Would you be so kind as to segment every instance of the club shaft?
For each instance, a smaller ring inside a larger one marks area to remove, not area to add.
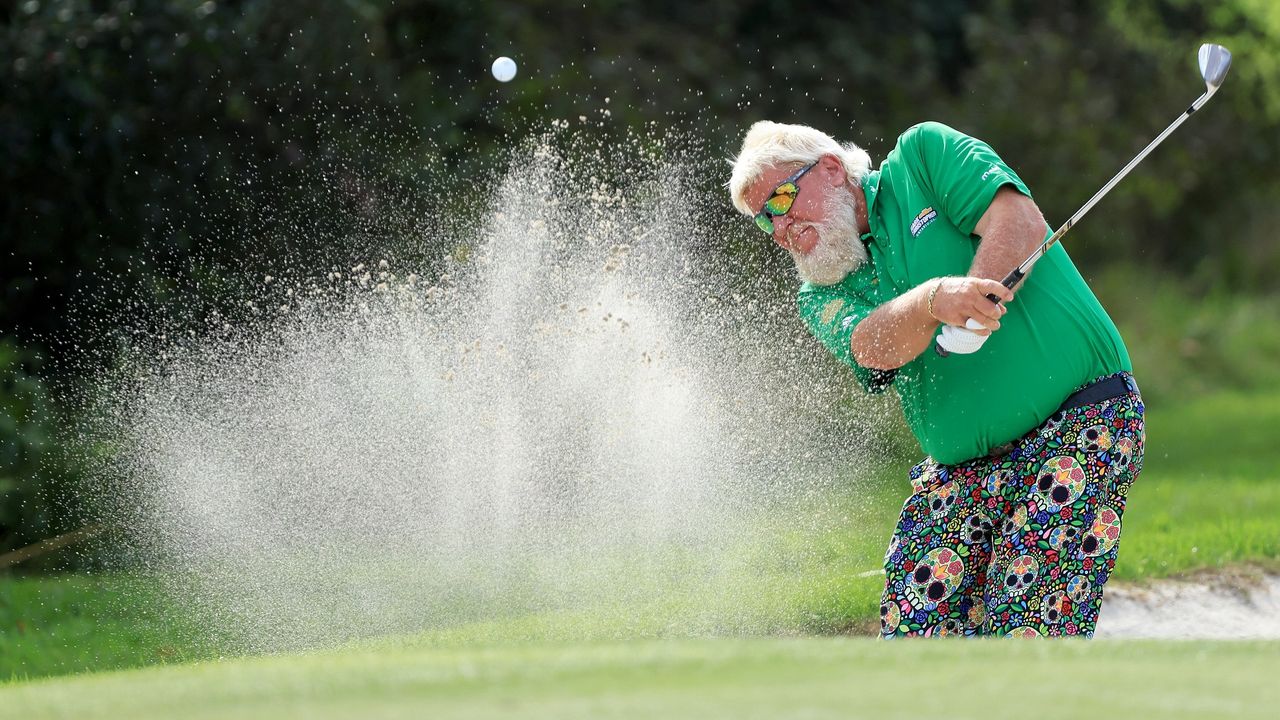
[[[1017,285],[1041,257],[1067,234],[1069,230],[1155,148],[1161,143],[1207,100],[1211,93],[1205,93],[1196,101],[1101,188],[1028,257],[1002,280],[1002,284],[1011,289]],[[995,295],[987,295],[992,302],[1000,302]]]
[[[1022,263],[1005,277],[1002,284],[1011,289],[1019,282],[1038,260],[1055,244],[1099,201],[1155,148],[1160,144],[1211,97],[1212,92],[1207,92],[1202,95],[1182,114],[1136,156],[1109,181]]]
[[[1185,111],[1100,189],[1074,214],[1020,264],[1002,280],[1002,284],[1012,290],[1025,276],[1039,259],[1054,245],[1099,201],[1155,148],[1160,144],[1188,118],[1203,106],[1218,88],[1216,83],[1189,106]],[[945,357],[950,354],[942,347],[941,340],[937,340],[933,346],[940,356]],[[1001,301],[995,294],[987,294],[987,299],[997,304]]]

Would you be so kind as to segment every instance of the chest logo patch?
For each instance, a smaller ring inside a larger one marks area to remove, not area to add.
[[[912,222],[910,226],[910,232],[913,238],[919,236],[921,232],[937,218],[937,212],[931,207],[925,207],[916,217]]]

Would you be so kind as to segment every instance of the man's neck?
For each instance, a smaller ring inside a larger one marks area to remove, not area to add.
[[[865,194],[860,184],[855,181],[850,181],[850,187],[856,201],[856,208],[855,215],[858,233],[860,237],[870,232],[866,198]]]

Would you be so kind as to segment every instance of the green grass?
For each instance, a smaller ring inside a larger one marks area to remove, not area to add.
[[[1170,575],[1198,569],[1244,563],[1275,567],[1280,560],[1280,436],[1280,393],[1212,394],[1171,409],[1151,411],[1148,415],[1147,455],[1143,471],[1130,494],[1116,577],[1129,580]]]
[[[1152,273],[1150,268],[1116,265],[1089,277],[1090,285],[1117,324],[1128,347],[1147,401],[1164,408],[1229,390],[1240,392],[1274,392],[1280,385],[1280,322],[1280,294],[1236,295],[1208,278],[1190,279]]]
[[[698,576],[673,573],[691,586],[668,589],[647,606],[630,600],[611,606],[598,604],[560,613],[497,619],[433,631],[429,642],[442,646],[497,645],[515,640],[600,643],[648,638],[737,635],[869,633],[877,618],[881,577],[866,572],[876,570],[908,486],[905,475],[909,460],[901,459],[859,482],[860,491],[813,509],[830,515],[807,525],[816,531],[785,526],[761,531],[761,546],[742,549],[731,577],[713,591],[692,587]],[[1148,413],[1148,451],[1144,471],[1131,492],[1116,578],[1132,581],[1237,564],[1280,566],[1280,448],[1272,429],[1280,426],[1280,393],[1214,394],[1175,407],[1154,409]],[[197,629],[194,621],[171,608],[147,580],[119,575],[70,576],[0,579],[0,681],[200,660],[236,650],[218,647]]]
[[[215,651],[178,613],[170,612],[161,596],[147,582],[117,574],[15,578],[0,578],[0,681],[61,674],[135,667],[213,657]]]
[[[696,639],[597,643],[510,643],[500,646],[442,649],[407,646],[261,658],[75,677],[0,687],[0,708],[27,720],[50,718],[409,718],[599,718],[604,717],[815,718],[943,716],[953,718],[987,718],[993,715],[1045,718],[1108,717],[1273,717],[1280,689],[1270,678],[1280,649],[1276,643],[1015,642],[1002,641],[882,643],[866,639],[817,638]]]

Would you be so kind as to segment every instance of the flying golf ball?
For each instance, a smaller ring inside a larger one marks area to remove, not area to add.
[[[514,60],[505,56],[497,58],[492,64],[491,71],[494,77],[501,82],[507,82],[511,80],[515,77],[517,70],[517,66]]]

